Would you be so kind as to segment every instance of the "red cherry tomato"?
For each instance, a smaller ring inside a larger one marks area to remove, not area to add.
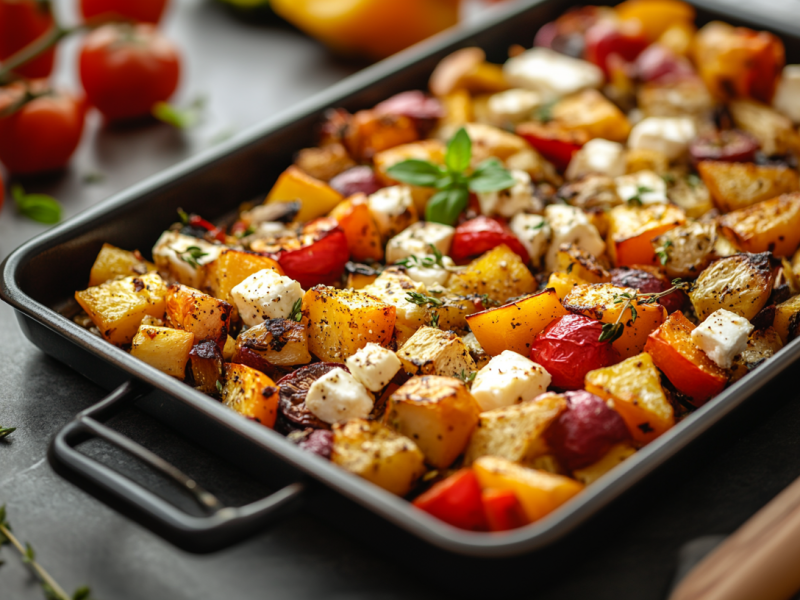
[[[286,275],[299,282],[305,290],[318,284],[332,284],[341,278],[346,264],[350,257],[346,236],[333,219],[322,218],[311,222],[305,226],[296,246],[274,253],[274,257],[283,269]]]
[[[526,525],[528,521],[523,508],[516,495],[512,490],[502,489],[487,489],[482,494],[483,505],[487,523],[490,531],[504,531],[514,529]]]
[[[98,17],[119,20],[129,19],[135,21],[155,24],[159,22],[168,0],[81,0],[80,5],[81,13],[86,20]]]
[[[80,53],[79,66],[81,80],[89,101],[109,120],[129,119],[150,114],[154,104],[169,99],[177,87],[180,71],[179,57],[174,45],[149,24],[110,24],[99,28],[86,36]]]
[[[758,141],[748,133],[740,130],[730,129],[731,130],[713,131],[705,133],[695,138],[690,144],[689,150],[692,161],[695,165],[701,161],[708,160],[731,162],[754,162],[759,145]]]
[[[37,0],[0,0],[0,61],[4,61],[43,35],[53,27],[53,19],[49,3],[42,2]],[[52,48],[35,59],[16,69],[16,73],[26,78],[39,78],[48,77],[52,72],[56,48]]]
[[[71,95],[51,89],[45,80],[37,80],[27,84],[27,89],[34,97],[8,116],[0,118],[0,161],[13,173],[26,174],[55,170],[65,167],[80,141],[84,124],[85,107],[83,102]],[[0,88],[0,112],[23,100],[26,92],[26,84],[16,83]]]
[[[611,55],[616,55],[628,62],[633,62],[649,43],[637,23],[625,22],[618,23],[608,20],[600,20],[587,30],[585,36],[585,59],[601,68],[608,77],[609,71],[608,60]]]
[[[529,256],[524,246],[503,221],[483,216],[479,216],[473,219],[464,222],[456,227],[450,254],[452,259],[457,262],[462,262],[472,257],[480,255],[502,244],[507,245],[510,249],[521,257],[526,264],[529,260]]]
[[[580,315],[569,314],[559,318],[534,337],[531,347],[530,359],[542,366],[551,374],[553,386],[561,389],[572,390],[583,388],[585,375],[592,370],[612,365],[620,360],[619,354],[610,343],[598,341],[602,331],[602,325],[599,321]]]
[[[413,501],[414,506],[425,511],[449,524],[462,529],[478,531],[487,529],[483,506],[481,489],[476,476],[471,469],[462,469],[442,481],[437,483]]]

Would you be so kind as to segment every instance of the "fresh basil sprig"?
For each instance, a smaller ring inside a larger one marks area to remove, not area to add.
[[[60,222],[62,214],[62,210],[61,206],[56,199],[51,196],[43,194],[27,194],[21,185],[15,185],[12,189],[12,196],[16,204],[18,211],[24,216],[40,223],[47,224],[54,224]]]
[[[516,183],[512,176],[496,158],[490,158],[480,163],[471,173],[467,174],[472,156],[472,143],[466,129],[461,127],[447,145],[444,167],[424,160],[416,159],[409,159],[393,165],[387,170],[387,174],[394,179],[412,185],[439,189],[427,203],[425,220],[451,225],[456,221],[459,215],[467,206],[470,192],[487,192],[498,191],[512,187]]]

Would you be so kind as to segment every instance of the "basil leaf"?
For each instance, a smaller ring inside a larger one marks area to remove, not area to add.
[[[471,158],[471,141],[465,129],[462,126],[448,143],[445,158],[445,163],[448,169],[455,172],[463,172],[468,168]]]
[[[502,190],[512,187],[516,182],[510,172],[504,168],[498,160],[494,159],[489,159],[483,161],[469,178],[469,189],[474,192],[489,192]]]
[[[462,188],[451,188],[436,193],[429,201],[426,208],[426,220],[429,221],[450,225],[454,224],[461,212],[466,208],[468,201],[468,191]]]
[[[152,113],[155,118],[179,129],[188,129],[197,125],[201,120],[203,111],[205,107],[205,98],[199,97],[187,107],[182,109],[174,106],[166,102],[157,102],[152,108]]]
[[[408,159],[393,165],[387,169],[387,175],[396,180],[407,184],[428,187],[435,187],[442,176],[442,171],[438,166],[426,161],[418,159]]]
[[[62,209],[60,204],[53,197],[43,194],[26,194],[21,185],[15,185],[12,190],[12,194],[20,214],[35,221],[45,224],[54,224],[60,222],[62,214]]]

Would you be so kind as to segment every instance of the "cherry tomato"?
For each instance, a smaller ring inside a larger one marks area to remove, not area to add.
[[[426,512],[449,524],[462,529],[478,531],[487,529],[482,500],[481,489],[476,476],[471,469],[462,469],[444,480],[435,484],[427,491],[413,501],[413,505]]]
[[[638,265],[634,267],[621,267],[611,270],[612,284],[621,287],[628,287],[636,289],[641,293],[660,293],[672,287],[668,278],[661,273],[657,267],[648,265]],[[670,314],[683,307],[685,296],[682,291],[678,290],[657,300]]]
[[[601,20],[588,29],[585,36],[585,58],[599,67],[608,75],[609,71],[608,59],[612,55],[616,55],[628,62],[634,61],[638,56],[649,44],[637,23],[627,22],[618,23],[608,20]]]
[[[80,5],[81,13],[86,20],[98,17],[119,20],[129,19],[135,21],[155,24],[159,22],[168,0],[81,0]]]
[[[71,95],[51,89],[46,80],[35,80],[27,84],[17,83],[0,88],[0,113],[25,99],[26,91],[34,97],[8,116],[0,118],[0,159],[12,173],[25,174],[56,170],[65,167],[80,141],[84,125],[85,107],[83,102]]]
[[[482,492],[482,501],[487,524],[490,531],[506,531],[527,525],[528,520],[523,508],[516,495],[512,490],[490,488]]]
[[[529,256],[525,248],[519,240],[502,220],[483,216],[479,216],[473,219],[463,222],[456,227],[450,254],[452,259],[457,262],[463,262],[471,257],[480,255],[502,244],[507,245],[510,249],[521,257],[525,263],[529,262]]]
[[[0,61],[4,61],[49,31],[53,26],[53,19],[49,3],[33,0],[0,0]],[[55,46],[16,70],[17,74],[27,78],[41,78],[48,77],[52,72],[55,54]]]
[[[665,46],[656,43],[651,45],[639,54],[635,63],[635,71],[638,78],[644,82],[676,82],[697,75],[688,59],[677,55]]]
[[[358,193],[363,193],[369,195],[374,193],[384,186],[377,178],[372,168],[365,166],[356,166],[345,171],[335,176],[329,181],[329,185],[340,193],[345,197]]]
[[[610,343],[598,341],[602,331],[602,325],[599,321],[580,315],[569,314],[559,318],[534,337],[531,347],[530,358],[545,368],[552,375],[552,386],[563,389],[574,390],[583,388],[585,375],[590,371],[615,364],[620,358],[618,353]]]
[[[729,162],[755,162],[756,153],[759,148],[759,142],[749,134],[740,130],[732,129],[727,130],[708,132],[696,138],[690,143],[689,151],[694,165],[704,160],[709,160]]]
[[[616,444],[630,439],[630,434],[625,422],[617,412],[608,407],[600,397],[583,390],[566,393],[568,410],[562,413],[549,427],[545,433],[547,443],[561,463],[569,470],[573,470],[588,466],[598,461]]]
[[[99,28],[87,35],[80,52],[79,67],[81,80],[89,101],[109,120],[129,119],[150,114],[154,103],[168,100],[177,87],[180,71],[180,61],[175,47],[150,24],[110,24]]]
[[[581,130],[568,131],[560,127],[554,122],[546,123],[529,122],[518,125],[516,134],[522,137],[556,167],[560,171],[566,170],[573,156],[589,139],[588,134]]]

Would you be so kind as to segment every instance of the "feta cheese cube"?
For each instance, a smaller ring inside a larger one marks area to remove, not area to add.
[[[368,197],[368,206],[371,214],[383,239],[389,239],[402,231],[417,219],[417,215],[412,196],[411,189],[407,186],[401,185],[383,188]]]
[[[648,117],[639,122],[632,128],[628,140],[628,147],[632,149],[647,149],[657,151],[663,154],[670,160],[678,159],[688,150],[689,144],[697,135],[694,119],[687,117]]]
[[[205,277],[205,265],[217,259],[225,247],[213,244],[201,239],[190,236],[184,235],[176,231],[165,231],[158,240],[152,250],[154,261],[163,277],[169,281],[181,283],[196,288],[202,287]]]
[[[386,264],[393,264],[409,256],[414,255],[419,257],[432,255],[431,244],[444,255],[449,254],[454,235],[455,229],[448,225],[431,222],[418,222],[412,224],[389,240],[386,247]]]
[[[535,203],[530,175],[526,172],[521,170],[511,170],[510,172],[516,183],[510,188],[492,192],[481,192],[476,194],[481,207],[481,211],[484,215],[491,216],[497,214],[506,218],[510,218],[522,211],[527,211],[535,208]]]
[[[319,419],[330,424],[344,422],[355,419],[368,417],[374,405],[374,399],[364,386],[345,370],[340,368],[335,368],[318,378],[309,388],[305,403],[306,407]]]
[[[346,359],[345,363],[352,375],[370,391],[377,392],[383,389],[388,384],[401,368],[401,362],[394,352],[375,343],[370,343]]]
[[[492,358],[477,374],[471,388],[471,393],[480,406],[483,412],[516,404],[530,400],[546,391],[551,382],[551,376],[542,366],[515,352],[507,350]]]
[[[773,107],[780,112],[789,118],[796,124],[800,123],[800,65],[786,65],[783,70],[782,75],[779,81],[773,101]]]
[[[624,148],[621,144],[599,138],[588,141],[575,155],[570,162],[565,174],[567,180],[575,180],[590,174],[602,174],[612,177],[616,177],[624,174],[626,169],[626,162],[624,154]]]
[[[504,65],[503,70],[509,84],[515,87],[538,91],[545,102],[571,94],[587,88],[599,88],[604,82],[603,72],[596,66],[586,61],[567,56],[547,48],[535,47],[507,60]]]
[[[623,202],[627,202],[634,198],[638,198],[642,205],[653,204],[661,204],[668,203],[667,188],[665,181],[653,171],[644,170],[633,173],[616,177],[615,182],[617,194]]]
[[[270,269],[264,269],[253,274],[232,289],[231,293],[240,315],[245,324],[251,327],[259,324],[268,319],[289,317],[295,303],[303,297],[303,290],[298,282],[286,276],[282,276]]]
[[[594,225],[590,223],[585,213],[579,208],[563,204],[554,204],[545,207],[545,216],[552,232],[550,246],[546,255],[546,268],[551,271],[555,270],[557,266],[557,253],[562,244],[568,244],[573,243],[583,250],[595,257],[602,255],[605,250],[605,243]]]
[[[433,289],[441,288],[446,285],[450,277],[451,271],[455,266],[454,260],[445,255],[442,259],[443,266],[435,265],[431,267],[423,266],[412,266],[406,269],[407,275],[416,282],[424,284],[426,288]]]
[[[551,236],[551,230],[547,222],[543,216],[539,215],[520,213],[513,217],[509,224],[510,229],[523,245],[527,251],[533,265],[540,267]]]
[[[517,123],[530,117],[533,111],[544,103],[540,93],[532,90],[518,89],[511,89],[490,95],[486,106],[488,121],[497,126],[502,126],[509,123]]]
[[[746,349],[749,335],[754,329],[753,325],[745,318],[724,309],[719,309],[710,315],[698,326],[692,331],[691,336],[694,343],[707,354],[710,359],[722,368],[731,368],[735,356]]]

